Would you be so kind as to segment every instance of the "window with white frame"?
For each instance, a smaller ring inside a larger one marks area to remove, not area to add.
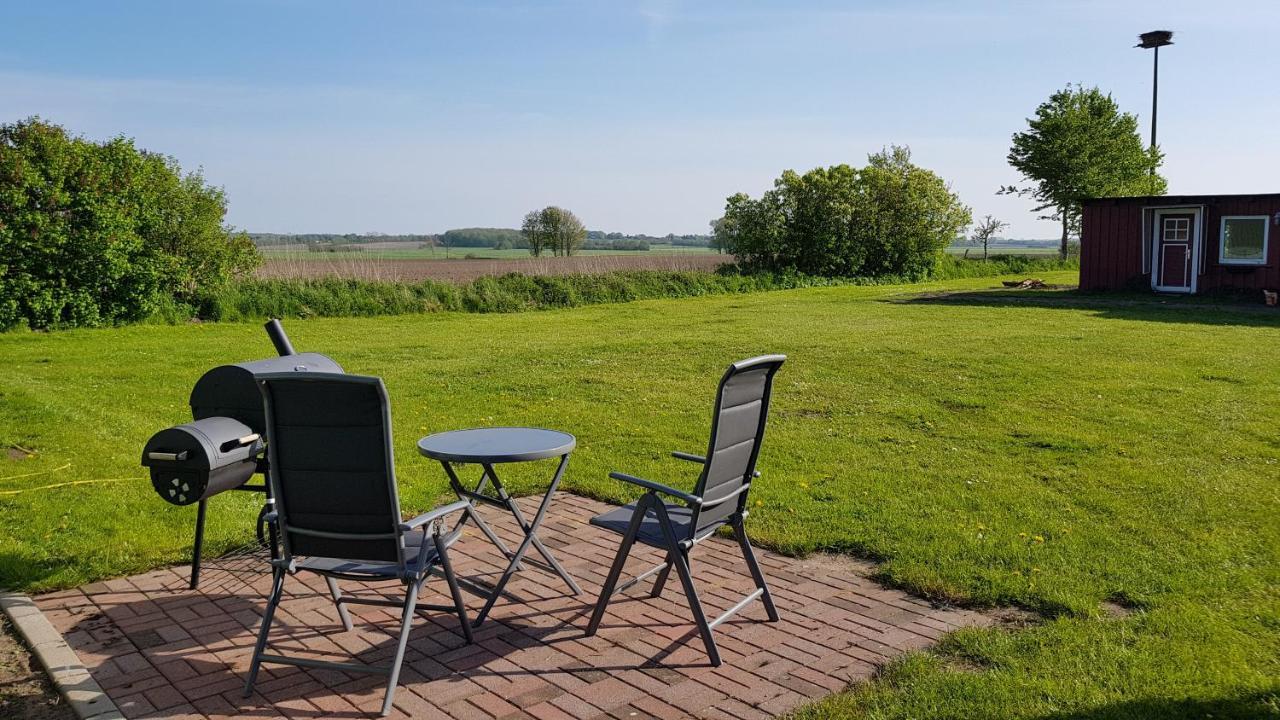
[[[1225,264],[1256,265],[1265,264],[1267,258],[1269,222],[1269,216],[1224,216],[1221,221],[1219,262]]]

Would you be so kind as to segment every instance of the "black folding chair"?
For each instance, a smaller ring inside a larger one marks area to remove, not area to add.
[[[613,472],[609,477],[645,488],[648,492],[637,502],[593,518],[590,523],[623,535],[622,543],[604,584],[586,633],[595,635],[611,597],[658,573],[651,597],[659,597],[674,565],[712,665],[719,666],[722,662],[711,630],[757,598],[761,598],[771,622],[779,618],[762,573],[752,551],[744,528],[748,494],[753,479],[760,476],[755,467],[765,429],[773,377],[786,359],[783,355],[764,355],[732,364],[720,381],[706,457],[674,451],[673,457],[701,464],[703,468],[692,494],[623,473]],[[723,525],[731,525],[757,589],[715,619],[708,622],[690,575],[689,552]],[[667,551],[666,561],[619,586],[618,581],[631,548],[636,541]],[[662,494],[679,501],[683,505],[672,504],[661,498]]]
[[[273,560],[273,585],[264,614],[245,687],[245,697],[251,694],[261,662],[389,676],[381,714],[390,712],[413,617],[424,610],[457,613],[466,642],[472,642],[472,633],[447,551],[460,534],[441,527],[444,517],[470,507],[464,500],[443,506],[405,522],[401,519],[392,451],[389,401],[380,378],[341,374],[288,372],[262,375],[257,378],[265,401],[269,476],[276,508],[269,518],[276,526],[281,543],[280,559]],[[268,654],[264,652],[276,607],[280,603],[285,576],[306,570],[324,576],[344,629],[353,627],[346,605],[361,604],[403,608],[397,648],[391,664],[380,666]],[[403,602],[382,598],[347,596],[339,590],[337,580],[401,582],[407,590]],[[420,589],[438,566],[452,596],[452,605],[418,605]]]

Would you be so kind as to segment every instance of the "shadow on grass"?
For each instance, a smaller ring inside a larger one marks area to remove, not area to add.
[[[1280,717],[1280,684],[1271,690],[1233,697],[1206,699],[1176,699],[1154,698],[1111,704],[1096,708],[1043,716],[1041,720],[1102,720],[1171,719],[1212,718],[1216,720],[1234,719]]]
[[[881,302],[900,304],[925,304],[1003,308],[1034,308],[1093,311],[1096,316],[1104,318],[1155,322],[1264,327],[1280,327],[1280,309],[1265,306],[1258,302],[1236,297],[1177,296],[1133,292],[1103,293],[1081,291],[1072,289],[1024,290],[993,288],[989,290],[956,292],[931,292],[902,297],[887,298]]]

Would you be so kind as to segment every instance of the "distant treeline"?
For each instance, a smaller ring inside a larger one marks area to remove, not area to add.
[[[680,235],[670,234],[663,236],[650,236],[643,234],[627,235],[622,233],[598,231],[588,231],[587,240],[606,241],[616,243],[622,241],[637,241],[652,244],[669,244],[674,246],[697,247],[709,247],[713,239],[711,235]]]
[[[260,248],[267,248],[294,245],[325,246],[316,249],[349,249],[353,246],[373,243],[414,242],[437,247],[461,248],[528,249],[529,244],[519,230],[506,228],[459,228],[436,234],[326,234],[322,233],[296,234],[250,233],[249,238]],[[647,251],[653,244],[667,244],[686,247],[709,247],[713,239],[708,235],[681,235],[669,234],[665,236],[632,235],[595,230],[588,232],[583,249]]]
[[[393,242],[411,242],[432,243],[438,240],[439,235],[411,234],[398,235],[380,234],[327,234],[321,233],[301,234],[250,233],[248,235],[252,242],[260,248],[299,244],[318,244],[339,245]]]

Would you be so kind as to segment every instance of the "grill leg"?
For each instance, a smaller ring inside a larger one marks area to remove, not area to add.
[[[250,697],[261,663],[261,658],[267,642],[268,635],[276,607],[280,602],[285,574],[281,568],[275,568],[273,572],[273,588],[264,612],[258,638],[255,647],[243,695],[246,698]]]
[[[762,592],[762,601],[771,622],[779,622],[779,617],[766,582],[749,542],[742,519],[740,517],[733,525],[735,534],[738,539],[743,555],[756,585]]]
[[[192,560],[192,567],[189,588],[193,590],[197,588],[199,580],[201,558],[206,514],[207,500],[201,499],[198,504]]]
[[[611,597],[614,593],[620,576],[632,546],[651,503],[652,493],[648,493],[638,502],[627,530],[623,537],[616,556],[600,594],[586,632],[586,636],[593,636],[597,631]]]
[[[336,581],[332,577],[325,576],[325,580],[336,607],[343,626],[346,631],[352,630],[352,623],[350,615],[343,601],[341,592]]]
[[[418,594],[426,576],[421,579],[413,580],[408,584],[402,617],[402,623],[396,652],[391,664],[387,687],[381,711],[382,716],[388,715],[391,709],[401,667],[414,616]]]

